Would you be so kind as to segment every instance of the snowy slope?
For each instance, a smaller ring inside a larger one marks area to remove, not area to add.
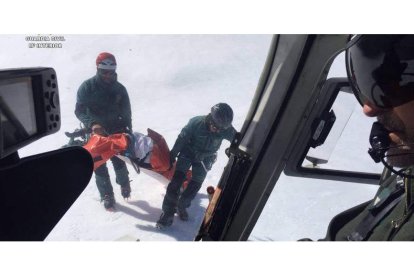
[[[233,107],[235,115],[234,125],[237,130],[241,128],[255,90],[267,53],[271,37],[267,35],[97,35],[66,35],[61,49],[51,49],[29,48],[25,36],[19,35],[6,36],[2,35],[0,63],[3,68],[39,66],[54,67],[57,73],[60,92],[62,126],[59,133],[44,138],[22,149],[19,153],[22,157],[58,148],[67,142],[64,132],[73,130],[80,125],[73,112],[78,88],[83,81],[95,74],[95,59],[98,53],[104,51],[112,52],[116,56],[118,64],[118,79],[128,90],[132,107],[134,131],[145,133],[147,128],[151,128],[161,133],[171,148],[180,130],[192,116],[207,114],[211,106],[219,102],[227,102]],[[183,222],[176,218],[173,227],[162,233],[153,227],[161,212],[160,208],[166,186],[144,174],[137,175],[130,167],[132,192],[131,198],[127,203],[120,195],[119,186],[115,184],[112,165],[109,166],[117,202],[117,211],[113,213],[105,211],[99,200],[98,192],[93,178],[83,193],[48,237],[48,240],[117,240],[126,235],[143,240],[192,240],[198,229],[208,202],[205,189],[209,185],[216,185],[227,160],[223,151],[230,143],[223,142],[217,162],[207,177],[199,194],[189,210],[191,221]]]

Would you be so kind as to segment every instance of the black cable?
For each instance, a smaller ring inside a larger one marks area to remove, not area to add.
[[[414,179],[414,176],[403,173],[403,171],[407,169],[407,168],[400,169],[399,171],[396,170],[390,165],[385,161],[385,156],[381,158],[381,161],[385,167],[389,169],[389,170],[395,174],[400,176],[406,178]],[[395,156],[397,156],[396,154]]]

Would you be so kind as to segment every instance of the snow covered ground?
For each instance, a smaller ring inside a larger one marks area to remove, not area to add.
[[[62,126],[58,133],[42,139],[24,148],[19,152],[22,157],[59,148],[69,140],[63,134],[80,126],[73,112],[78,88],[83,81],[95,74],[95,58],[99,52],[108,51],[116,56],[118,64],[118,79],[128,90],[132,107],[134,131],[145,133],[147,128],[152,128],[162,134],[171,148],[181,128],[194,116],[207,114],[211,106],[219,102],[226,102],[232,106],[235,114],[234,125],[237,130],[241,128],[257,85],[271,39],[270,35],[64,35],[61,48],[52,49],[40,48],[29,48],[24,35],[1,35],[0,40],[0,63],[3,68],[41,66],[54,67],[57,73],[60,93]],[[216,185],[227,161],[224,150],[230,143],[223,142],[217,161],[189,210],[190,220],[185,223],[176,218],[172,227],[162,232],[154,228],[161,211],[161,205],[166,189],[165,185],[142,173],[138,175],[130,168],[132,192],[130,201],[124,201],[120,195],[119,186],[115,184],[112,165],[108,163],[117,202],[116,212],[106,212],[100,202],[94,176],[85,190],[46,239],[52,241],[118,240],[126,237],[146,241],[179,241],[192,240],[198,229],[208,202],[205,189],[209,185]],[[377,187],[349,183],[339,184],[317,181],[305,181],[282,176],[250,238],[254,240],[294,240],[304,237],[316,239],[323,237],[330,218],[340,211],[372,197]]]

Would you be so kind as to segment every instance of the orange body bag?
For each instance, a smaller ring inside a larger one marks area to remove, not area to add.
[[[94,162],[94,171],[114,156],[120,154],[121,156],[123,152],[126,151],[130,142],[126,134],[121,133],[119,134],[113,134],[108,136],[92,135],[88,141],[83,147],[91,154]],[[170,161],[169,163],[170,151],[166,142],[162,135],[148,128],[148,135],[153,141],[153,147],[150,159],[151,170],[161,175],[171,181],[175,171],[175,163],[169,171]],[[187,173],[187,179],[182,186],[186,187],[191,178],[191,169]]]

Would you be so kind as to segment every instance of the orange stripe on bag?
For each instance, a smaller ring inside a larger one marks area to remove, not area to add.
[[[94,164],[94,170],[95,170],[115,155],[120,153],[126,150],[128,145],[128,141],[125,134],[114,134],[106,137],[98,135],[92,135],[87,144],[83,146],[86,150],[88,150],[94,160],[99,156],[101,160],[97,160]]]

